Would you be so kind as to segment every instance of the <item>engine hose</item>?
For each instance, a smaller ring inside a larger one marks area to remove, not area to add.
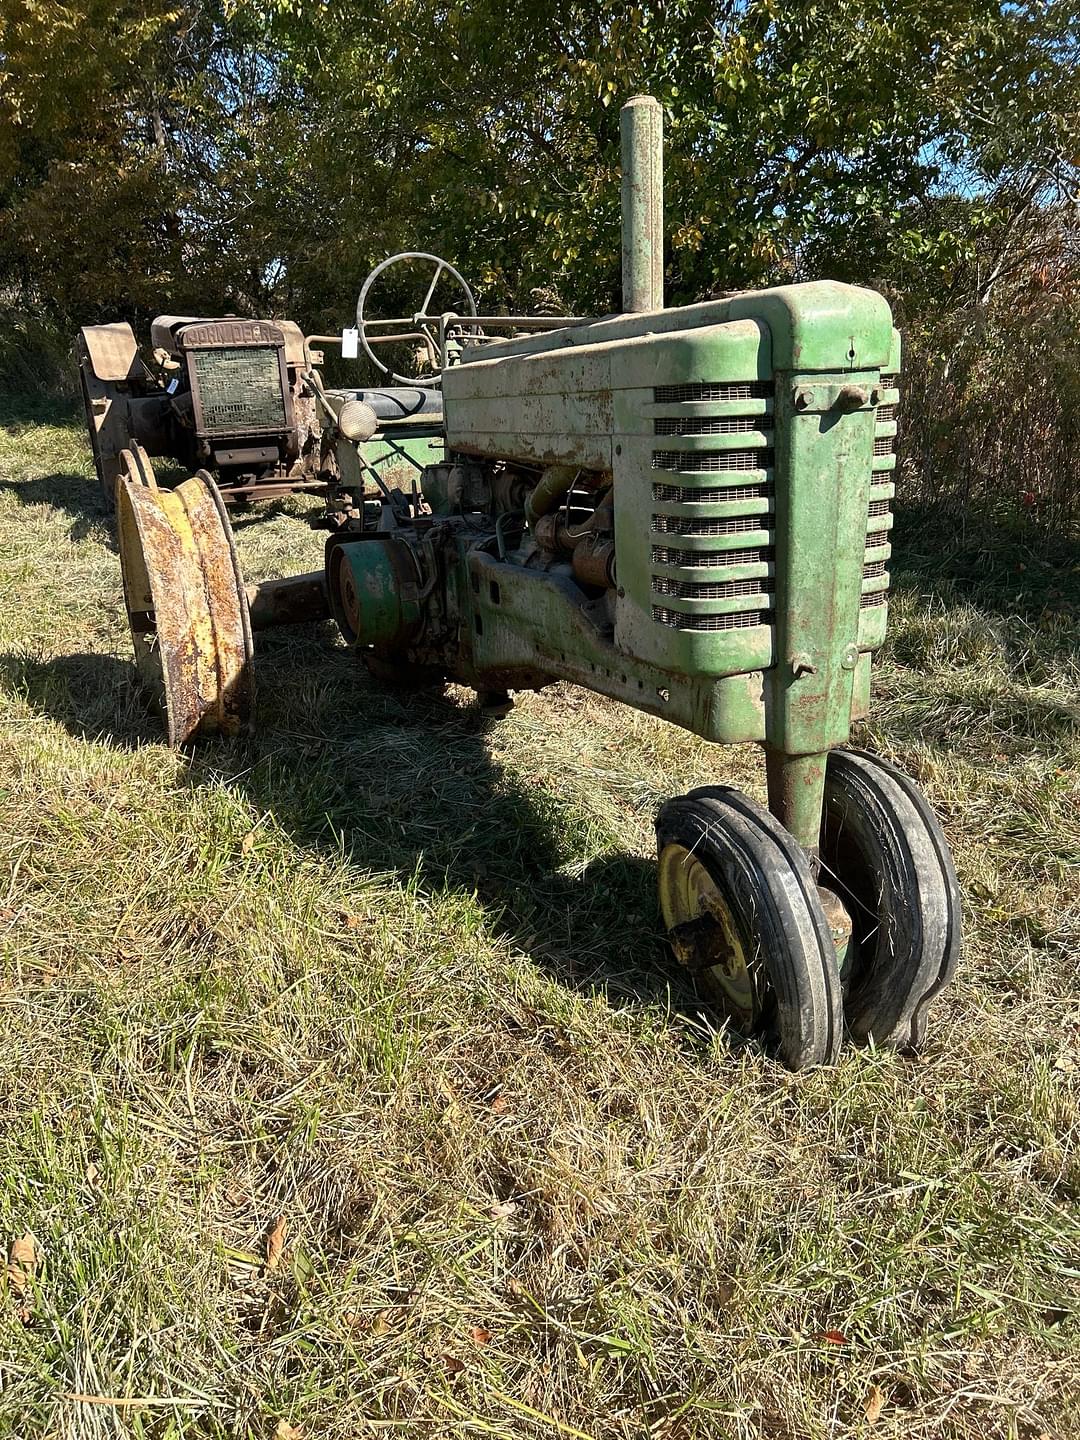
[[[530,531],[534,529],[536,522],[551,511],[561,501],[571,488],[580,472],[579,468],[565,465],[552,465],[547,468],[525,502],[525,517]]]

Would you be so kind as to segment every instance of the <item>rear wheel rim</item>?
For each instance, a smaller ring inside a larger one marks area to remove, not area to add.
[[[212,478],[203,471],[171,490],[158,489],[149,459],[137,445],[124,452],[117,487],[117,525],[126,604],[139,676],[163,713],[170,745],[179,746],[207,733],[234,735],[251,730],[254,700],[253,648],[246,596],[227,518]]]

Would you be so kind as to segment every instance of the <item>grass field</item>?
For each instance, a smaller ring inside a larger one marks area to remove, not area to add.
[[[959,980],[938,1004],[922,1059],[852,1050],[835,1070],[795,1076],[713,1028],[662,952],[655,908],[652,815],[663,797],[724,776],[761,795],[759,763],[565,687],[525,697],[505,722],[485,722],[463,691],[438,700],[394,697],[361,675],[328,627],[269,637],[259,653],[260,729],[255,741],[172,755],[133,689],[114,542],[98,501],[80,421],[38,422],[9,405],[0,430],[0,1231],[9,1262],[0,1293],[0,1437],[479,1437],[823,1440],[827,1437],[1076,1437],[1080,1426],[1080,549],[1039,550],[902,514],[890,643],[877,675],[874,717],[859,739],[900,761],[925,784],[953,844],[965,897],[967,941]],[[322,539],[280,506],[241,517],[237,536],[250,579],[316,564]]]

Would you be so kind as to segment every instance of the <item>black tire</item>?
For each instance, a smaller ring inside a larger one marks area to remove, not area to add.
[[[821,846],[821,883],[837,892],[848,910],[853,928],[844,977],[846,1023],[854,1041],[906,1051],[917,1049],[924,1039],[930,1002],[954,976],[959,958],[962,926],[959,889],[947,842],[931,807],[914,782],[886,760],[860,750],[835,750],[827,764]]]
[[[668,867],[699,866],[726,908],[719,916],[715,899],[698,902],[698,917],[677,924],[668,932],[676,954],[740,1030],[763,1038],[791,1070],[835,1061],[842,1039],[842,994],[832,938],[805,852],[771,815],[737,790],[708,786],[666,803],[656,817],[661,903],[667,924],[678,913]],[[749,1003],[740,1002],[731,992],[733,970],[745,965]]]

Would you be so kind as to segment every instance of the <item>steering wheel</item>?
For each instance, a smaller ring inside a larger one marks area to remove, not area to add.
[[[379,360],[369,339],[368,326],[407,327],[413,339],[418,331],[435,366],[440,362],[438,319],[427,315],[427,307],[431,302],[441,278],[445,274],[460,288],[465,300],[465,310],[449,312],[472,318],[477,314],[475,299],[465,279],[449,262],[427,252],[403,252],[387,258],[372,270],[365,281],[358,297],[356,314],[358,335],[365,354],[376,367],[396,383],[423,388],[432,388],[441,384],[441,375],[418,378],[400,374]],[[389,320],[368,320],[364,311],[372,288],[378,278],[394,264],[425,262],[433,267],[432,278],[418,310],[412,316]]]

